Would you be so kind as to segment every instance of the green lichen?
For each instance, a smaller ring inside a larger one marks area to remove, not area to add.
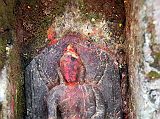
[[[24,108],[25,103],[24,90],[24,84],[22,75],[21,74],[18,78],[17,76],[17,85],[16,83],[17,90],[15,102],[16,103],[15,107],[16,115],[16,119],[22,119],[22,118],[24,114],[24,112],[25,108],[24,110],[25,106]]]
[[[16,89],[14,90],[15,89],[11,89],[15,91],[12,92],[15,92],[14,97],[14,105],[15,103],[14,112],[14,117],[17,119],[22,119],[24,115],[25,111],[24,113],[25,104],[24,89],[24,82],[23,78],[24,79],[22,71],[21,60],[19,50],[17,46],[14,46],[10,53],[10,54],[8,58],[9,58],[10,71],[9,80],[10,78],[10,83],[13,87],[15,84]]]
[[[3,67],[6,59],[6,50],[7,42],[9,43],[12,38],[12,29],[16,28],[15,27],[15,18],[14,14],[15,0],[1,0],[0,3],[0,70]],[[14,50],[14,47],[13,49],[8,57],[10,67],[9,76],[9,80],[11,87],[14,85],[16,85],[16,89],[15,93],[17,94],[13,94],[14,96],[14,105],[15,103],[14,112],[14,118],[18,119],[22,119],[23,118],[24,108],[24,102],[23,89],[22,84],[23,86],[22,79],[22,71],[20,67],[21,63],[20,65],[19,53],[17,53],[18,49]],[[11,95],[8,94],[7,99],[10,102],[8,103],[12,103],[10,99],[11,99]],[[19,46],[14,45],[17,47]],[[12,90],[14,90],[13,88]]]
[[[8,33],[9,32],[5,30],[8,29],[12,29],[12,28],[14,25],[14,13],[13,15],[14,11],[13,13],[14,8],[13,10],[14,4],[14,0],[4,1],[0,0],[0,71],[3,67],[6,59],[6,50],[7,40],[9,36]]]
[[[160,78],[160,73],[159,73],[155,71],[151,71],[147,74],[147,78],[148,77],[151,79],[156,79]]]
[[[1,28],[12,27],[15,19],[14,18],[14,13],[13,15],[14,11],[13,13],[14,9],[14,0],[10,0],[8,1],[0,1],[0,26]]]
[[[158,61],[160,60],[160,52],[156,53],[155,54],[155,60]]]
[[[159,70],[160,62],[160,52],[155,53],[153,54],[154,62],[149,65],[155,68],[158,68]]]
[[[88,5],[83,1],[85,0],[78,0],[79,8],[81,12],[81,14],[83,19],[88,19],[92,22],[90,23],[94,23],[95,22],[91,20],[93,19],[98,20],[102,18],[103,16],[100,12],[93,10],[89,10]]]
[[[4,36],[3,36],[1,37],[0,38],[0,71],[3,67],[6,59],[6,41]]]
[[[13,89],[11,90],[14,90],[13,86],[15,85],[16,89],[15,94],[13,94],[14,98],[14,105],[15,103],[14,112],[14,118],[18,119],[22,119],[24,114],[24,99],[23,82],[21,65],[20,60],[21,62],[19,50],[17,47],[19,46],[16,44],[11,51],[9,56],[7,57],[8,59],[10,68],[9,73],[9,80],[10,84]],[[0,68],[3,66],[6,59],[6,51],[7,41],[9,44],[10,40],[14,37],[10,34],[12,34],[13,29],[15,29],[15,17],[14,13],[15,5],[15,0],[1,0],[0,3],[0,29],[2,29],[2,31],[0,35]],[[8,95],[7,100],[11,103],[9,99],[11,98],[11,95]]]

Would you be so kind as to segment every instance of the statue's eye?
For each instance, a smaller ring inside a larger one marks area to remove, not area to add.
[[[71,60],[74,61],[77,59],[73,57],[72,58],[71,56]]]

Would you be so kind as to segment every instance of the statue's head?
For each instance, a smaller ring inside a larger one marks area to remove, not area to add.
[[[73,45],[69,44],[71,45],[68,45],[66,50],[60,61],[60,68],[64,79],[66,83],[68,83],[79,82],[79,78],[78,78],[80,74],[81,70],[80,72],[82,65],[82,63],[78,54],[77,53],[77,52]]]

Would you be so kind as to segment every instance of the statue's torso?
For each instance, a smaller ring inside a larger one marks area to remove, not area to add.
[[[56,89],[58,90],[54,90],[54,93],[49,96],[51,96],[56,98],[55,95],[57,95],[58,100],[59,98],[58,105],[58,110],[60,110],[62,119],[89,119],[95,114],[96,110],[96,103],[94,91],[93,92],[92,86],[84,84],[85,85],[80,85],[68,86],[64,85],[58,88]]]

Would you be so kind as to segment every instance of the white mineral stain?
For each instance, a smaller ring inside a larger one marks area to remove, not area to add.
[[[57,39],[60,38],[70,31],[71,32],[75,32],[86,35],[85,36],[85,37],[93,39],[97,39],[108,38],[109,36],[109,30],[108,26],[109,22],[104,20],[103,18],[101,19],[94,19],[96,18],[86,19],[84,21],[82,14],[78,8],[73,6],[66,6],[65,9],[66,7],[64,14],[61,16],[55,18],[55,20],[52,25],[54,28],[57,35]],[[95,23],[94,24],[92,23],[91,22],[91,21]]]
[[[143,67],[139,68],[139,72],[136,74],[139,75],[137,86],[139,88],[137,92],[135,93],[136,97],[137,107],[137,119],[160,119],[160,117],[158,117],[160,108],[160,79],[154,80],[150,80],[146,77],[149,72],[152,71],[160,72],[159,70],[149,65],[154,62],[154,59],[152,55],[152,51],[151,46],[154,45],[152,40],[151,33],[148,33],[147,28],[149,23],[148,21],[143,19],[145,17],[153,17],[154,19],[153,21],[156,25],[158,27],[160,26],[156,23],[158,23],[156,20],[160,19],[157,17],[154,18],[152,13],[153,13],[153,4],[151,4],[155,2],[149,0],[147,1],[146,1],[140,12],[140,19],[141,17],[140,23],[142,23],[140,27],[145,31],[143,31],[144,35],[144,42],[142,51],[143,53],[142,62],[143,60]],[[158,43],[160,42],[159,39],[160,40],[158,35],[160,35],[160,34],[156,32],[158,40],[156,39],[154,42],[154,43]],[[159,11],[160,10],[156,10],[155,16],[157,16],[157,13],[156,12]],[[159,31],[156,27],[155,30],[159,32]]]
[[[7,75],[6,66],[3,67],[5,68],[3,68],[1,73],[0,76],[0,102],[7,100],[6,99],[6,95],[7,81]]]
[[[5,65],[1,72],[0,77],[0,102],[2,105],[2,111],[1,109],[2,115],[0,115],[1,118],[2,116],[2,119],[8,119],[7,116],[7,109],[8,111],[7,107],[8,109],[7,104],[7,86],[8,82],[7,75],[7,69]]]
[[[0,119],[11,119],[7,116],[9,116],[10,110],[10,106],[8,104],[8,99],[7,97],[9,92],[7,91],[9,90],[8,87],[9,87],[8,74],[7,70],[8,68],[8,62],[7,60],[3,68],[0,73],[0,102],[2,105],[2,110],[0,110],[1,111],[0,115]],[[11,46],[7,46],[6,49],[6,54],[8,57],[11,48],[13,47]]]

